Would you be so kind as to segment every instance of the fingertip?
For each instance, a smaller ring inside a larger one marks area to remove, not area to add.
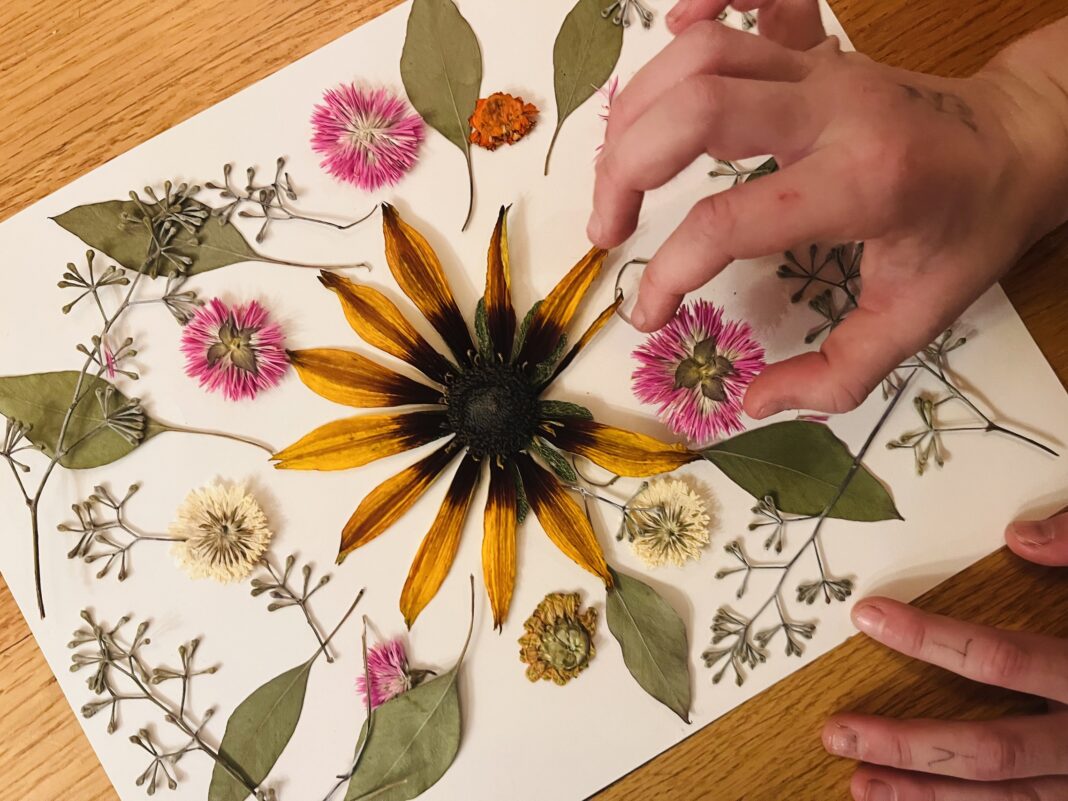
[[[1049,518],[1041,520],[1021,520],[1010,523],[1005,530],[1006,543],[1012,551],[1021,557],[1035,563],[1051,566],[1068,566],[1068,513],[1062,512]]]
[[[882,636],[886,623],[889,599],[876,597],[862,599],[856,603],[851,611],[851,620],[858,630],[876,639]]]
[[[651,333],[658,330],[668,323],[683,300],[683,296],[662,293],[644,288],[640,290],[635,308],[630,317],[633,326],[638,330],[645,333]]]

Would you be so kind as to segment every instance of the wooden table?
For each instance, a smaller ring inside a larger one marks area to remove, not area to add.
[[[312,51],[396,4],[396,0],[182,0],[3,0],[0,9],[0,220],[98,165]],[[1037,700],[977,685],[891,654],[858,636],[600,793],[598,799],[766,801],[846,798],[851,764],[825,756],[818,735],[824,717],[840,708],[894,715],[978,718],[1038,709]],[[0,580],[0,769],[3,798],[21,801],[95,801],[116,797],[4,585]],[[899,0],[831,0],[858,50],[895,65],[949,75],[970,74],[1006,43],[1068,12],[1067,0],[942,0],[936,4]],[[1068,575],[1022,563],[1003,550],[944,583],[921,599],[922,607],[979,622],[1068,636]],[[1003,284],[1062,382],[1068,378],[1068,238],[1064,231],[1041,243]]]

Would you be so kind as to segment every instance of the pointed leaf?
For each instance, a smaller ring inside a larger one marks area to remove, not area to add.
[[[0,377],[0,415],[30,427],[26,438],[50,457],[54,455],[63,421],[74,399],[80,373],[72,370],[14,376]],[[110,405],[112,409],[124,405],[129,399],[104,379],[87,373],[79,390],[80,399],[73,411],[65,433],[63,446],[69,450],[58,462],[65,467],[72,469],[86,469],[111,463],[135,450],[138,445],[167,429],[142,413],[144,426],[142,439],[135,444],[111,429],[103,426],[104,418],[97,393],[112,390]]]
[[[557,123],[546,157],[544,172],[547,176],[552,151],[564,121],[610,78],[621,53],[623,38],[623,28],[604,17],[602,13],[612,0],[578,0],[563,22],[554,45],[554,81],[557,110]]]
[[[798,515],[819,515],[833,501],[853,464],[854,458],[844,443],[825,425],[809,421],[793,420],[773,424],[740,434],[707,449],[701,454],[756,499],[771,495],[779,510]],[[888,491],[866,467],[861,465],[828,515],[834,518],[868,522],[895,519],[902,519]]]
[[[491,359],[494,355],[494,349],[488,326],[486,307],[484,298],[480,298],[476,306],[475,323],[476,339],[478,351],[480,355],[483,359]]]
[[[353,801],[369,796],[378,801],[405,801],[416,798],[440,779],[452,763],[459,749],[461,734],[461,718],[457,683],[459,664],[449,671],[385,703],[373,711],[373,728],[361,755],[358,767],[351,779],[344,800]],[[365,721],[360,737],[361,742],[365,737],[367,725]]]
[[[128,270],[142,270],[151,240],[148,230],[141,225],[124,221],[123,215],[135,215],[138,206],[132,201],[112,200],[79,206],[52,218],[62,227],[79,238],[88,246],[102,252]],[[262,260],[232,223],[211,215],[194,235],[181,231],[175,238],[174,253],[192,260],[187,272],[192,276],[241,262]],[[162,259],[159,270],[161,274],[169,274],[167,261]],[[190,198],[188,202],[191,207],[210,208]],[[146,203],[146,208],[153,209],[155,204]]]
[[[688,724],[691,698],[687,636],[684,623],[672,607],[649,586],[631,577],[612,570],[613,585],[607,592],[606,616],[609,629],[620,645],[625,663],[632,676],[646,692],[672,710]]]
[[[538,405],[538,414],[541,419],[557,419],[578,418],[588,420],[593,420],[593,413],[585,407],[571,402],[556,400],[541,400]]]
[[[471,27],[452,0],[414,0],[408,18],[407,31],[400,62],[401,77],[411,104],[426,122],[462,151],[466,159],[471,183],[470,126],[469,121],[479,97],[482,77],[482,56],[478,41]],[[470,220],[471,200],[464,229]]]
[[[540,438],[535,438],[532,442],[532,449],[561,480],[568,484],[578,484],[578,477],[574,469],[563,454]]]
[[[315,657],[308,661],[288,670],[259,687],[238,705],[228,720],[219,750],[222,755],[256,786],[264,782],[272,768],[290,741],[302,712],[310,671]],[[208,794],[208,801],[242,801],[249,796],[249,789],[216,762]]]
[[[758,178],[777,172],[779,168],[777,162],[774,158],[770,158],[762,163],[746,176],[743,183],[747,183]]]

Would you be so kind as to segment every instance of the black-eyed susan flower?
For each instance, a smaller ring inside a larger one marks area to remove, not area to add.
[[[304,384],[323,397],[355,408],[414,407],[403,410],[349,417],[321,426],[273,457],[279,469],[344,470],[443,439],[439,448],[368,493],[342,530],[338,561],[381,534],[402,516],[453,461],[460,460],[439,513],[417,551],[401,595],[400,608],[409,627],[438,590],[454,560],[464,522],[483,471],[489,472],[489,495],[484,515],[483,574],[496,628],[501,627],[509,609],[516,572],[516,534],[519,506],[529,504],[551,541],[567,556],[610,586],[612,579],[587,516],[550,469],[567,464],[560,450],[582,456],[617,474],[638,477],[668,472],[699,457],[684,447],[593,421],[587,410],[570,403],[542,399],[543,392],[611,317],[620,300],[605,309],[565,355],[565,334],[607,253],[592,248],[518,326],[511,300],[506,210],[502,208],[489,247],[486,289],[476,314],[474,340],[457,305],[436,254],[419,232],[404,222],[392,206],[382,206],[387,263],[399,286],[447,343],[451,359],[434,349],[379,290],[324,272],[319,280],[337,295],[349,323],[366,342],[419,369],[431,383],[416,381],[356,353],[335,349],[310,349],[289,354]]]

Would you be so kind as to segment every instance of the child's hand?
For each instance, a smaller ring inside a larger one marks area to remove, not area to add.
[[[782,168],[779,172],[700,199],[646,267],[632,320],[642,330],[655,330],[668,321],[686,293],[709,281],[735,259],[756,258],[813,242],[865,241],[860,306],[828,337],[821,349],[770,366],[752,385],[745,402],[746,412],[760,418],[791,407],[842,413],[857,406],[889,371],[930,342],[978,297],[1035,241],[1068,217],[1068,95],[1054,79],[1062,48],[1068,49],[1068,23],[1054,25],[1013,46],[972,79],[946,79],[884,66],[858,54],[840,52],[837,39],[824,39],[814,0],[751,0],[735,3],[737,9],[761,6],[761,36],[735,31],[714,21],[723,0],[682,0],[667,18],[677,38],[633,78],[613,104],[597,174],[589,237],[602,248],[619,246],[636,228],[644,192],[661,186],[697,158],[709,154],[731,160],[773,153]]]
[[[853,775],[852,794],[857,801],[991,801],[998,799],[1033,799],[1043,801],[1068,798],[1068,640],[979,626],[924,612],[888,599],[875,598],[858,602],[852,616],[860,630],[890,648],[987,684],[1005,687],[1049,699],[1050,713],[988,721],[899,720],[860,714],[838,714],[823,727],[823,742],[830,753],[866,763]],[[1010,547],[1020,555],[1039,564],[1068,566],[1068,512],[1042,522],[1013,523],[1005,534]]]

